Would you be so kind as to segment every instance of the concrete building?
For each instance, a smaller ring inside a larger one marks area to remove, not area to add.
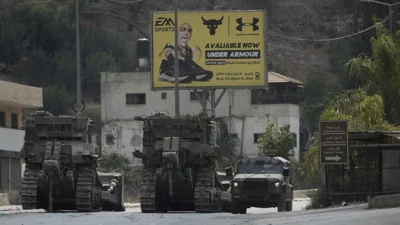
[[[133,164],[137,164],[141,161],[133,158],[131,153],[135,150],[141,150],[142,134],[141,123],[133,120],[134,116],[145,115],[158,111],[174,115],[174,91],[151,91],[151,77],[149,72],[136,72],[132,73],[101,73],[101,82],[102,130],[102,145],[103,151],[117,151],[133,160]],[[270,91],[260,90],[228,90],[222,98],[216,109],[216,116],[231,116],[230,126],[232,131],[241,141],[238,151],[249,156],[256,156],[259,150],[256,142],[259,136],[263,134],[265,126],[271,122],[279,126],[290,124],[292,132],[296,133],[296,159],[300,158],[299,148],[300,118],[299,102],[297,90],[303,87],[302,82],[271,71],[268,77],[270,84]],[[180,90],[180,114],[198,114],[201,110],[201,106],[194,92],[187,90]],[[216,90],[216,96],[220,94],[223,90]]]
[[[24,166],[20,162],[20,151],[23,145],[25,131],[21,130],[23,121],[22,120],[22,113],[24,109],[33,108],[39,108],[43,107],[43,103],[42,88],[33,87],[4,81],[0,81],[0,192],[9,192],[10,202],[13,200],[13,196],[18,195],[18,191],[20,187],[20,181]]]

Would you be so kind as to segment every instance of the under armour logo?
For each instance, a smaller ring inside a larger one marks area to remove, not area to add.
[[[245,26],[251,26],[253,27],[253,31],[255,31],[259,30],[259,26],[256,24],[260,21],[259,20],[258,18],[253,18],[253,22],[251,23],[243,23],[243,18],[239,18],[237,19],[236,20],[237,24],[238,22],[238,27],[237,25],[236,30],[241,31],[242,31],[244,25]]]

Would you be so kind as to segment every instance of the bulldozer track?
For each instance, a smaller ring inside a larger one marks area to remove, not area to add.
[[[99,194],[101,197],[101,190],[98,194],[98,191],[96,185],[96,172],[94,167],[90,165],[91,166],[80,166],[78,169],[78,175],[76,187],[76,210],[79,212],[86,212],[101,211],[101,203],[98,197]]]
[[[26,168],[24,172],[24,178],[22,184],[21,193],[21,197],[22,207],[24,210],[27,209],[36,209],[38,208],[37,195],[37,187],[38,171],[34,170],[30,168]]]
[[[213,168],[209,167],[207,168],[199,168],[196,172],[196,177],[194,195],[194,203],[196,212],[219,212],[222,210],[221,199],[213,199],[212,194],[214,190],[220,189],[216,187],[213,181],[215,174]]]
[[[140,193],[140,201],[141,211],[144,213],[156,212],[157,211],[156,198],[156,182],[154,178],[156,172],[148,169],[144,169],[142,176],[141,182]]]

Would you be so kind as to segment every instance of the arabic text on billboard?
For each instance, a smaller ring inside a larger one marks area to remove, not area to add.
[[[181,88],[199,88],[222,87],[238,88],[242,87],[251,88],[262,87],[266,85],[264,30],[265,11],[259,11],[244,12],[179,12],[178,17],[179,30],[178,34],[179,56],[179,82]],[[152,63],[153,88],[173,88],[175,80],[174,69],[174,13],[153,13]]]

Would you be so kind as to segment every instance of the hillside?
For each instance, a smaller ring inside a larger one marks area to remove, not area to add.
[[[304,81],[309,75],[317,75],[327,80],[337,80],[343,72],[343,66],[349,57],[364,53],[369,53],[369,40],[373,31],[338,41],[313,41],[311,40],[332,38],[355,33],[364,29],[372,24],[371,14],[376,13],[377,19],[387,16],[387,8],[354,0],[278,0],[197,0],[179,0],[179,10],[266,10],[268,15],[266,41],[267,39],[267,60],[272,70]],[[59,102],[70,102],[74,96],[76,84],[75,0],[51,0],[47,1],[31,0],[0,1],[0,42],[5,49],[0,56],[0,79],[8,80],[47,88],[58,93],[45,92],[46,108],[54,110]],[[173,0],[81,0],[81,63],[83,96],[89,101],[100,102],[100,86],[99,71],[133,71],[137,63],[135,57],[136,40],[142,37],[150,37],[151,11],[172,11]],[[292,38],[308,39],[308,41],[297,41]],[[60,108],[55,111],[62,112],[66,109]],[[54,101],[54,108],[48,105]]]
[[[243,1],[235,0],[231,1],[227,0],[202,0],[200,1],[180,1],[179,5],[181,10],[210,10],[214,4],[214,10],[246,10],[263,9],[267,10],[268,16],[268,28],[271,33],[276,33],[291,37],[314,39],[329,38],[351,33],[352,22],[355,20],[356,11],[352,10],[356,8],[353,0],[335,0],[331,1],[325,0],[282,0],[278,1],[272,0],[251,0]],[[332,77],[332,67],[328,50],[331,43],[303,42],[267,35],[268,45],[268,57],[272,64],[273,70],[299,79],[304,80],[309,74],[316,73],[330,77]],[[163,11],[172,10],[173,1],[149,0],[133,4],[115,4],[120,1],[107,0],[104,6],[104,10],[111,12],[129,19],[138,18],[134,20],[145,32],[150,30],[150,20],[151,12],[161,10]],[[134,51],[135,45],[135,40],[144,36],[136,29],[128,30],[128,24],[120,20],[111,18],[107,16],[102,19],[104,26],[110,31],[118,33],[123,37],[125,45]],[[139,10],[139,15],[135,15]]]

